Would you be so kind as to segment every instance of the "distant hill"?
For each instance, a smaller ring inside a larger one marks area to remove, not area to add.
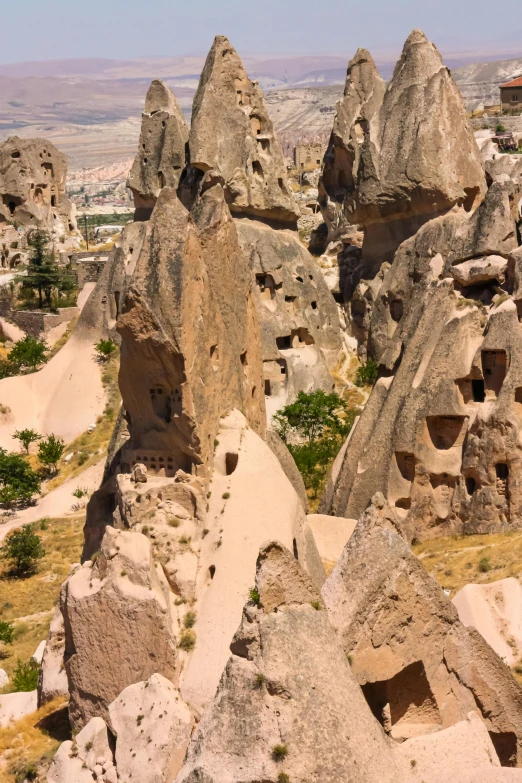
[[[462,94],[468,110],[472,111],[485,105],[497,105],[500,99],[499,85],[512,79],[522,75],[522,57],[517,59],[472,63],[452,70],[452,75]]]

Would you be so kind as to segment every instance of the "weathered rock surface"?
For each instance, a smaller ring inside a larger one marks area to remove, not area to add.
[[[0,694],[0,728],[5,727],[14,721],[34,712],[37,708],[37,690],[27,692],[19,692],[4,694]]]
[[[38,706],[40,707],[58,696],[68,697],[68,682],[64,664],[65,642],[65,635],[63,615],[58,605],[52,619],[39,674],[38,683]]]
[[[256,83],[250,80],[237,53],[225,36],[217,36],[207,58],[193,104],[189,144],[191,165],[205,174],[206,181],[217,177],[223,180],[227,202],[234,214],[244,214],[295,225],[299,216],[299,211],[287,183],[285,166],[281,148],[265,105],[262,92]]]
[[[331,628],[315,587],[288,551],[280,544],[272,542],[261,549],[255,583],[261,599],[259,608],[250,603],[245,607],[242,623],[231,646],[233,654],[226,667],[213,704],[198,726],[177,781],[246,781],[275,780],[281,772],[293,780],[325,781],[334,780],[397,781],[401,779],[393,755],[393,747],[371,714]]]
[[[116,738],[115,761],[119,778],[123,780],[131,780],[139,773],[140,783],[171,783],[182,765],[194,721],[190,712],[171,682],[158,674],[154,674],[145,682],[139,682],[126,688],[109,707],[109,719],[111,728]]]
[[[188,129],[182,113],[172,92],[161,80],[154,80],[150,85],[145,101],[138,152],[127,180],[127,186],[132,190],[137,220],[148,220],[163,187],[177,188],[182,172],[188,161]]]
[[[108,706],[125,687],[157,673],[177,683],[178,664],[173,622],[173,601],[163,571],[153,563],[150,543],[144,535],[107,528],[95,562],[88,561],[68,578],[62,589],[61,606],[65,623],[65,664],[70,691],[69,713],[72,727],[82,728],[93,716],[107,718]]]
[[[0,144],[0,222],[15,221],[23,227],[32,226],[47,229],[55,229],[64,233],[75,230],[76,226],[73,207],[66,195],[67,156],[58,151],[51,142],[44,139],[22,139],[15,136]]]
[[[511,577],[486,584],[467,584],[455,595],[452,601],[457,610],[459,618],[464,625],[474,627],[502,659],[509,665],[515,664],[522,656],[522,587],[516,578]]]
[[[373,712],[391,737],[400,740],[433,732],[465,719],[470,710],[479,710],[503,766],[521,765],[522,735],[522,689],[503,662],[475,630],[461,625],[455,608],[397,532],[398,522],[380,494],[361,519],[335,568],[323,587],[322,594],[332,624],[336,629],[343,648],[352,661],[352,669]]]
[[[366,227],[363,254],[373,278],[383,260],[391,261],[395,249],[429,219],[460,204],[468,211],[479,203],[485,191],[485,180],[479,153],[460,94],[435,47],[420,30],[414,30],[407,39],[391,80],[386,89],[368,52],[360,49],[349,65],[345,93],[339,104],[331,140],[326,156],[320,190],[325,219],[335,226],[341,208],[329,209],[329,200],[342,205],[343,219]]]

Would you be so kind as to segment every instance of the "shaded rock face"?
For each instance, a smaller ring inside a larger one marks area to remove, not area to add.
[[[399,741],[433,732],[465,719],[471,709],[480,713],[503,766],[519,766],[522,759],[522,690],[507,667],[475,629],[463,626],[453,605],[414,555],[398,532],[391,509],[387,508],[382,496],[378,496],[362,518],[322,591],[330,621],[336,629],[343,648],[352,660],[352,669],[374,714],[391,737]]]
[[[149,541],[144,535],[107,528],[95,563],[89,561],[71,575],[62,588],[60,603],[65,625],[65,664],[69,685],[69,716],[74,729],[79,730],[93,717],[107,718],[109,705],[126,686],[158,673],[176,683],[178,675],[178,662],[173,623],[172,597],[162,570],[154,565]]]
[[[246,214],[261,218],[296,225],[299,211],[287,183],[285,166],[281,148],[265,105],[262,92],[256,83],[250,80],[237,53],[225,36],[217,36],[207,58],[193,104],[189,143],[191,165],[206,174],[206,179],[220,177],[224,184],[226,199],[233,214]]]
[[[63,615],[58,605],[54,611],[39,673],[38,684],[38,706],[40,707],[59,696],[68,697],[68,684],[67,675],[63,664],[65,649],[65,633]]]
[[[173,477],[179,469],[207,477],[211,474],[214,445],[220,417],[234,408],[242,410],[255,431],[264,433],[264,401],[259,333],[250,286],[251,277],[241,254],[235,227],[225,203],[221,186],[206,191],[190,214],[171,189],[163,190],[151,221],[150,236],[141,253],[118,325],[121,338],[120,386],[132,439],[123,456],[122,470],[129,473],[136,462],[144,462],[153,473]]]
[[[392,77],[386,89],[367,50],[359,50],[349,65],[345,93],[339,104],[330,143],[324,160],[319,200],[332,239],[348,233],[348,226],[355,224],[364,228],[362,258],[356,262],[353,274],[355,286],[361,279],[368,281],[376,277],[383,262],[391,262],[396,249],[429,220],[459,206],[468,212],[476,207],[484,195],[486,183],[479,153],[460,94],[434,45],[418,30],[414,30],[407,40]]]
[[[236,224],[241,248],[255,276],[254,300],[260,325],[263,357],[264,391],[269,416],[293,399],[300,390],[310,391],[320,388],[330,392],[333,388],[333,380],[330,371],[336,364],[342,344],[338,309],[315,262],[291,231],[277,231],[250,220],[237,220]]]
[[[63,233],[76,229],[73,206],[66,195],[67,156],[56,149],[52,143],[44,139],[22,139],[15,136],[0,144],[0,228],[2,222],[15,221],[22,227],[37,227],[49,230],[54,229]]]
[[[522,425],[522,376],[519,371],[522,346],[520,268],[521,184],[516,180],[493,181],[481,206],[471,215],[459,212],[432,220],[398,249],[392,265],[385,270],[380,288],[368,300],[368,350],[379,366],[381,376],[351,437],[332,495],[324,500],[320,511],[358,518],[376,491],[382,491],[401,519],[406,535],[420,539],[456,533],[485,533],[521,527],[519,477],[522,454],[519,439]]]
[[[127,185],[132,191],[136,210],[135,220],[147,220],[163,187],[177,188],[183,170],[188,161],[188,130],[185,120],[174,96],[167,86],[160,80],[154,80],[149,88],[145,101],[138,152],[128,178]]]
[[[330,625],[316,589],[287,549],[275,542],[263,547],[258,558],[256,585],[260,598],[260,607],[250,604],[245,607],[242,623],[231,645],[232,655],[227,664],[213,704],[203,717],[196,730],[177,781],[248,781],[275,780],[281,772],[293,780],[334,780],[397,781],[402,779],[393,755],[393,746],[371,714]]]

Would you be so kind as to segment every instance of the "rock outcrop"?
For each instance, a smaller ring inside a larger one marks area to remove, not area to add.
[[[339,104],[329,147],[325,157],[320,200],[327,220],[342,213],[342,219],[364,226],[363,258],[367,259],[367,271],[377,272],[382,261],[391,261],[395,250],[401,242],[414,234],[426,221],[459,205],[469,211],[479,203],[485,191],[485,182],[479,153],[460,94],[435,47],[420,30],[414,30],[407,39],[391,80],[386,89],[368,52],[360,49],[349,65],[345,93]],[[342,206],[329,209],[329,200]]]
[[[0,221],[14,221],[23,226],[35,226],[48,229],[57,228],[63,232],[76,229],[73,208],[66,195],[67,156],[58,151],[51,142],[44,139],[22,139],[15,136],[0,144]]]
[[[377,363],[381,375],[352,434],[332,491],[321,505],[320,511],[358,519],[374,493],[381,490],[396,510],[409,537],[425,538],[454,533],[481,533],[512,529],[521,525],[518,479],[522,454],[520,447],[522,387],[518,355],[522,351],[520,270],[521,257],[520,238],[522,187],[519,181],[507,178],[491,183],[485,199],[475,213],[454,212],[429,222],[399,248],[390,267],[385,269],[380,289],[370,305],[368,351]]]
[[[256,579],[259,604],[246,604],[241,625],[231,645],[232,655],[226,666],[214,703],[199,723],[178,779],[179,783],[191,783],[198,780],[238,782],[280,779],[319,781],[334,780],[397,781],[401,779],[398,766],[393,757],[393,747],[372,715],[355,681],[348,662],[339,646],[315,587],[288,550],[275,541],[263,547],[259,555]]]
[[[68,578],[62,589],[61,608],[65,622],[65,652],[64,659],[69,685],[69,714],[72,726],[77,730],[85,726],[92,717],[107,718],[109,705],[125,687],[157,673],[177,683],[178,673],[178,659],[173,621],[173,598],[162,570],[153,563],[150,541],[141,534],[107,528],[100,551],[94,561],[88,561]]]
[[[263,95],[258,85],[250,80],[237,53],[225,36],[217,36],[208,55],[194,100],[189,140],[191,165],[203,173],[207,182],[217,177],[223,182],[227,201],[233,214],[243,214],[295,226],[300,213],[287,183],[285,166],[281,148],[265,105]]]
[[[466,718],[470,710],[479,710],[503,766],[520,766],[522,761],[522,690],[506,666],[475,629],[466,627],[460,622],[455,608],[410,549],[398,531],[399,525],[381,495],[377,495],[369,509],[360,521],[336,566],[323,587],[322,594],[330,619],[351,662],[351,667],[374,714],[391,737],[399,741],[440,730]]]
[[[160,80],[154,80],[149,88],[145,101],[138,152],[127,180],[127,186],[132,190],[136,212],[135,220],[148,220],[159,195],[163,187],[177,188],[182,173],[188,161],[188,130],[185,120],[174,96],[168,87]]]

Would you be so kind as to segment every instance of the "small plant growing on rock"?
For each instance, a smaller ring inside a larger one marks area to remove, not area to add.
[[[287,756],[289,751],[287,745],[283,744],[275,744],[272,749],[272,757],[276,762],[280,762],[284,760]]]
[[[278,783],[290,783],[290,778],[288,774],[281,771],[278,775],[277,779]]]
[[[321,609],[321,605],[319,600],[314,600],[311,602],[311,606],[317,611],[318,611]]]
[[[176,528],[180,526],[181,522],[181,520],[177,517],[173,517],[168,519],[168,525],[174,528]]]
[[[181,634],[179,641],[178,646],[182,651],[188,652],[192,651],[195,647],[196,643],[196,635],[193,630],[188,629],[184,629]]]
[[[224,494],[223,492],[222,498],[225,499],[225,500],[230,498],[230,494],[229,492],[225,492]]]
[[[415,759],[412,759],[410,762],[411,767],[414,768],[416,767],[417,763]]]
[[[250,602],[254,603],[255,605],[260,606],[260,595],[258,589],[254,587],[249,589],[249,598]]]
[[[107,361],[116,350],[117,346],[112,340],[108,339],[107,340],[101,339],[95,346],[95,350],[97,354],[99,360],[103,362]]]
[[[258,673],[255,678],[254,684],[254,688],[257,689],[261,689],[265,683],[266,682],[266,678],[264,674],[260,673]]]
[[[29,692],[35,690],[37,686],[39,667],[33,660],[25,664],[19,659],[12,680],[12,684],[14,692]]]
[[[207,534],[208,536],[209,531],[210,530],[205,528],[202,532],[202,538],[205,538]]]
[[[183,621],[185,629],[189,629],[191,628],[195,625],[196,619],[196,614],[194,611],[190,611],[185,614]]]
[[[369,359],[359,367],[356,374],[355,385],[359,387],[369,386],[373,386],[376,382],[378,378],[378,370],[376,362],[371,359]]]
[[[188,545],[190,542],[190,538],[187,538],[189,537],[182,535],[179,539],[179,543],[182,545]]]

